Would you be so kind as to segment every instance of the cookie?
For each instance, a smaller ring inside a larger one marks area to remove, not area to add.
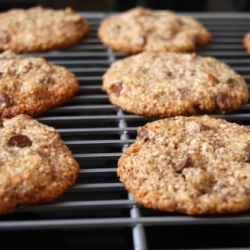
[[[0,134],[0,156],[1,160],[0,175],[0,214],[10,213],[17,207],[34,204],[49,202],[55,199],[75,183],[79,170],[79,166],[71,152],[64,143],[54,128],[45,125],[26,115],[19,115],[9,119],[5,118],[1,119]]]
[[[162,117],[180,115],[190,115],[208,112],[213,112],[226,113],[235,110],[240,106],[248,102],[249,95],[247,85],[244,79],[227,65],[211,57],[205,57],[199,56],[194,53],[162,52],[144,52],[115,61],[104,74],[102,88],[109,96],[110,102],[115,105],[126,111],[140,115],[147,116],[157,116]]]
[[[117,172],[120,179],[124,184],[127,190],[132,193],[136,201],[146,207],[171,212],[176,212],[188,214],[201,214],[232,213],[247,210],[250,206],[250,130],[235,123],[230,123],[225,120],[211,117],[206,115],[198,117],[193,116],[189,117],[178,116],[171,118],[166,118],[154,121],[138,128],[137,137],[134,143],[129,146],[119,159]]]
[[[114,16],[109,16],[102,21],[98,29],[98,36],[102,43],[115,50],[130,53],[136,53],[144,51],[159,51],[164,52],[168,51],[177,52],[186,52],[194,51],[199,46],[209,43],[211,39],[211,33],[205,28],[201,22],[192,17],[180,15],[172,11],[166,10],[152,10],[140,7],[137,7]]]
[[[0,55],[0,117],[10,118],[18,114],[27,114],[33,117],[42,113],[69,100],[79,89],[79,85],[76,76],[66,68],[51,63],[45,59],[40,57],[26,57],[18,55],[10,51],[6,51]]]
[[[243,45],[247,53],[250,55],[250,32],[248,32],[244,35],[243,40]]]
[[[68,47],[78,42],[82,37],[86,35],[90,28],[90,26],[86,19],[80,15],[76,14],[72,9],[68,8],[61,10],[56,10],[48,8],[44,8],[39,6],[28,9],[14,9],[0,13],[0,50],[11,50],[17,52],[30,52],[45,51],[55,49],[60,49]]]

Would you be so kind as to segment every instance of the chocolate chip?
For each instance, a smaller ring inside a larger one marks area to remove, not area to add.
[[[208,126],[203,124],[197,124],[197,126],[195,128],[195,132],[199,132],[209,130],[211,130],[211,127]]]
[[[139,127],[137,133],[137,139],[144,140],[144,141],[148,141],[149,139],[148,132],[145,128],[141,127]]]
[[[111,87],[112,94],[113,92],[116,96],[120,96],[120,93],[122,89],[122,83],[120,82],[115,84]]]
[[[228,94],[223,92],[219,92],[218,94],[217,92],[216,98],[216,102],[218,107],[220,111],[223,111],[228,110],[228,106],[227,102]]]
[[[32,141],[25,135],[21,134],[15,134],[13,135],[9,138],[8,143],[9,146],[13,146],[22,148],[24,147],[28,147],[32,145]]]
[[[11,39],[11,35],[8,31],[0,30],[0,43],[6,43],[10,42]]]
[[[228,78],[227,80],[227,84],[231,85],[235,85],[238,84],[237,80],[233,78]]]
[[[178,173],[181,173],[184,168],[191,167],[192,165],[192,163],[190,157],[186,156],[182,159],[182,161],[173,165],[174,170]]]
[[[193,108],[196,114],[202,113],[203,111],[201,109],[199,104],[195,104],[194,103]]]
[[[166,76],[167,77],[171,77],[173,75],[171,71],[169,69],[165,68],[164,72]]]
[[[10,99],[8,95],[4,92],[0,92],[0,108],[7,108],[11,106],[12,104]]]

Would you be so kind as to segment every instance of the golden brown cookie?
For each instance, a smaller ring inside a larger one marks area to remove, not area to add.
[[[1,160],[0,171],[0,214],[12,212],[15,207],[52,201],[60,195],[67,189],[74,184],[78,174],[79,166],[70,151],[61,139],[59,135],[54,128],[45,125],[40,123],[36,120],[26,115],[19,115],[10,119],[1,119],[0,134],[0,156]]]
[[[108,17],[101,22],[98,31],[98,35],[103,44],[115,50],[130,53],[137,53],[143,51],[160,51],[164,52],[169,51],[181,52],[194,51],[198,46],[207,44],[211,39],[211,34],[199,21],[192,17],[179,15],[172,11],[164,10],[152,10],[140,7],[137,7],[114,16]]]
[[[119,60],[113,63],[103,76],[103,84],[102,88],[109,96],[110,102],[115,105],[128,112],[146,116],[157,116],[162,117],[180,115],[189,115],[207,112],[216,112],[225,113],[235,110],[240,106],[248,102],[249,95],[247,85],[244,79],[227,65],[211,57],[205,57],[199,56],[193,53],[161,52],[144,52]]]
[[[209,116],[193,117],[184,117],[179,116],[172,118],[167,118],[155,121],[138,128],[137,138],[122,155],[118,162],[118,168],[117,172],[120,179],[124,184],[127,190],[131,192],[137,202],[147,207],[170,212],[179,212],[189,214],[199,214],[232,213],[247,210],[250,206],[250,130],[235,123],[230,123],[222,119],[217,119]]]
[[[75,13],[72,9],[68,8],[64,10],[55,10],[48,8],[43,8],[39,6],[28,9],[14,9],[0,13],[0,50],[11,50],[17,52],[31,52],[42,51],[65,48],[74,44],[80,40],[88,32],[90,27],[87,21],[82,16]]]
[[[18,114],[27,114],[31,116],[36,116],[44,112],[69,100],[79,89],[79,85],[76,76],[67,69],[61,66],[54,65],[45,59],[40,57],[37,58],[20,56],[9,51],[0,54],[0,117],[12,117]]]
[[[248,32],[244,35],[243,40],[243,44],[245,49],[250,56],[250,32]]]

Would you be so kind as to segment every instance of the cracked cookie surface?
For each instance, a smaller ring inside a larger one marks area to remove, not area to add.
[[[27,114],[33,117],[38,115],[50,109],[66,102],[75,95],[79,88],[79,85],[76,76],[67,69],[61,66],[54,65],[45,59],[40,57],[26,57],[17,55],[13,52],[9,51],[4,51],[0,56],[0,117],[12,117],[18,114]]]
[[[16,207],[40,203],[49,202],[55,199],[67,189],[74,184],[78,175],[79,167],[71,152],[64,143],[55,129],[40,123],[36,120],[26,115],[19,115],[10,119],[2,118],[0,126],[0,157],[1,161],[0,168],[0,214],[12,212]]]
[[[98,35],[101,41],[107,46],[115,50],[130,53],[137,53],[143,51],[174,51],[181,52],[194,51],[198,46],[207,44],[211,39],[211,34],[203,25],[203,24],[196,19],[189,16],[177,15],[175,12],[166,10],[152,10],[140,7],[137,7],[114,16],[110,16],[102,21],[98,29]]]
[[[230,123],[222,119],[214,118],[206,115],[198,117],[185,117],[179,116],[172,118],[167,118],[155,121],[138,128],[137,137],[134,143],[129,146],[119,159],[117,172],[120,179],[124,184],[127,190],[131,192],[137,202],[147,207],[164,211],[173,212],[178,212],[188,214],[201,214],[232,213],[247,210],[250,206],[250,130],[235,123]]]
[[[72,9],[68,8],[61,10],[56,10],[48,8],[43,8],[39,6],[28,9],[14,9],[0,13],[0,50],[11,50],[17,52],[30,52],[45,51],[55,49],[60,49],[68,47],[78,42],[81,38],[87,34],[90,28],[89,24],[85,18],[75,13]]]
[[[244,79],[225,63],[221,62],[214,58],[198,56],[194,53],[189,53],[167,52],[163,53],[157,52],[142,52],[142,53],[118,60],[112,64],[103,76],[103,83],[102,88],[109,96],[110,102],[115,105],[126,111],[140,115],[147,116],[157,116],[162,117],[180,115],[191,115],[199,113],[213,112],[226,113],[235,110],[240,106],[247,103],[249,98],[249,94],[247,85]]]

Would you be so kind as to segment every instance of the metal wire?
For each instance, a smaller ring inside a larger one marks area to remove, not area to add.
[[[43,123],[55,127],[62,137],[66,144],[72,151],[81,168],[78,179],[75,185],[64,193],[60,198],[48,204],[24,207],[16,209],[12,214],[0,217],[0,231],[14,231],[19,232],[25,230],[72,229],[84,230],[91,229],[130,228],[132,245],[135,250],[150,249],[152,243],[146,229],[150,227],[162,227],[166,229],[171,226],[195,226],[199,232],[200,225],[216,225],[243,226],[249,229],[250,221],[249,210],[242,214],[197,217],[164,213],[155,215],[153,211],[148,214],[136,203],[131,195],[127,193],[122,183],[120,183],[116,175],[116,163],[122,153],[135,138],[137,127],[154,119],[126,113],[110,104],[107,96],[101,89],[102,75],[109,66],[116,60],[128,56],[122,53],[116,52],[103,46],[97,37],[96,32],[100,21],[110,13],[82,13],[89,21],[91,25],[90,34],[75,46],[64,50],[31,54],[35,56],[43,56],[52,62],[69,68],[77,77],[81,86],[79,92],[68,103],[47,112],[36,118]],[[246,13],[185,13],[201,20],[213,35],[213,40],[209,45],[199,48],[196,53],[206,56],[212,56],[227,63],[247,80],[248,86],[250,82],[250,57],[246,53],[242,44],[242,37],[249,30],[250,14]],[[250,104],[246,104],[235,112],[227,115],[215,114],[210,115],[224,118],[229,121],[236,122],[250,128]],[[164,249],[169,249],[169,239],[165,242]],[[229,248],[212,248],[215,249],[231,249]]]

